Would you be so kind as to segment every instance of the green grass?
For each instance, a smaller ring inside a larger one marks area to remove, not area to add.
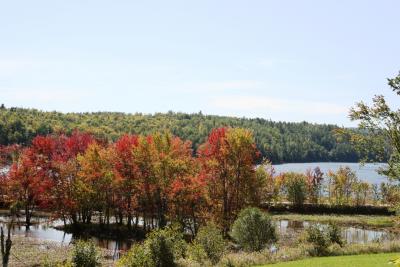
[[[363,255],[347,256],[325,257],[320,257],[301,260],[281,263],[273,264],[263,265],[263,267],[381,267],[388,266],[386,267],[395,266],[387,263],[392,259],[400,257],[400,253],[385,253],[383,254],[371,254]]]

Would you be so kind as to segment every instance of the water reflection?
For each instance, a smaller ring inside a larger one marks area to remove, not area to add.
[[[359,227],[351,227],[348,226],[344,227],[340,227],[342,237],[347,243],[352,244],[356,243],[359,244],[363,244],[373,242],[383,242],[398,239],[399,237],[398,235],[387,231],[382,230],[366,229]],[[328,224],[317,223],[313,222],[313,223],[305,221],[298,221],[280,220],[276,222],[277,231],[281,237],[294,237],[301,233],[306,228],[312,224],[317,225],[324,227]]]

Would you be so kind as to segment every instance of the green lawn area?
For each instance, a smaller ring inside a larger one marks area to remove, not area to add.
[[[388,261],[395,258],[400,257],[400,253],[386,253],[382,254],[372,254],[349,256],[321,257],[319,257],[295,261],[273,264],[263,265],[263,267],[380,267],[385,266],[390,267],[390,266],[394,267],[394,265],[388,264]]]

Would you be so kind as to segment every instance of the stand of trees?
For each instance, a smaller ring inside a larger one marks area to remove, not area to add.
[[[215,221],[227,232],[237,213],[246,205],[257,205],[262,201],[259,197],[263,177],[257,174],[255,163],[260,155],[257,149],[251,131],[239,128],[219,128],[213,130],[205,142],[199,147],[197,157],[193,156],[191,141],[185,141],[167,132],[148,135],[124,135],[115,142],[97,138],[88,133],[74,131],[71,135],[55,134],[35,137],[28,147],[4,147],[2,160],[5,165],[8,160],[11,165],[9,172],[1,175],[1,191],[4,197],[11,205],[25,209],[26,225],[30,225],[32,212],[38,208],[52,212],[55,217],[62,218],[66,224],[91,223],[94,217],[100,224],[107,225],[114,222],[132,227],[142,223],[145,230],[164,227],[168,221],[175,221],[195,233],[202,220],[211,219]]]
[[[312,204],[316,206],[318,204],[336,206],[364,206],[368,204],[376,205],[381,204],[390,205],[394,205],[400,193],[400,187],[389,183],[383,183],[379,186],[375,184],[370,184],[361,180],[349,167],[340,167],[336,172],[330,171],[325,176],[317,166],[314,170],[308,170],[305,174],[293,172],[288,172],[277,175],[267,175],[265,179],[269,184],[266,188],[267,202],[278,204],[289,202],[296,208],[301,208],[304,203]]]
[[[320,125],[303,122],[297,123],[275,122],[259,118],[251,119],[205,115],[201,113],[193,114],[175,113],[171,112],[165,114],[157,113],[153,115],[116,113],[112,112],[84,113],[71,113],[45,112],[33,109],[9,108],[2,106],[0,110],[0,145],[20,144],[29,145],[36,135],[46,135],[52,133],[62,133],[71,134],[74,129],[90,133],[99,138],[115,141],[125,133],[136,135],[147,135],[157,132],[168,131],[184,140],[190,140],[195,153],[199,146],[205,142],[212,129],[223,127],[238,127],[252,130],[257,148],[263,156],[269,159],[274,163],[291,162],[336,161],[345,162],[357,162],[360,158],[360,154],[349,140],[344,139],[337,142],[334,131],[338,127],[334,125]],[[386,157],[379,160],[386,161]]]

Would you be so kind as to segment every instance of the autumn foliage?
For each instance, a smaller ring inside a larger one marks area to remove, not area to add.
[[[208,194],[210,198],[212,212],[226,234],[231,224],[240,210],[246,205],[258,203],[252,203],[254,193],[253,186],[257,181],[254,163],[259,155],[250,131],[243,129],[220,128],[212,131],[206,143],[201,146],[199,150],[199,159],[201,166],[201,175],[205,177],[207,184]]]
[[[140,135],[124,135],[114,142],[109,142],[95,138],[91,134],[75,131],[71,135],[57,134],[36,137],[29,146],[17,149],[8,148],[9,152],[4,158],[12,162],[8,173],[3,176],[1,187],[3,193],[12,205],[17,205],[25,210],[26,222],[29,226],[32,212],[36,209],[51,211],[54,216],[72,224],[97,222],[103,224],[118,223],[133,227],[141,225],[147,230],[164,226],[171,221],[176,221],[194,234],[205,219],[212,219],[227,231],[238,213],[245,206],[258,204],[260,192],[260,177],[256,172],[255,163],[260,157],[251,132],[243,129],[229,128],[220,128],[212,131],[205,143],[199,148],[197,154],[193,152],[191,143],[180,139],[167,132],[144,136]]]

